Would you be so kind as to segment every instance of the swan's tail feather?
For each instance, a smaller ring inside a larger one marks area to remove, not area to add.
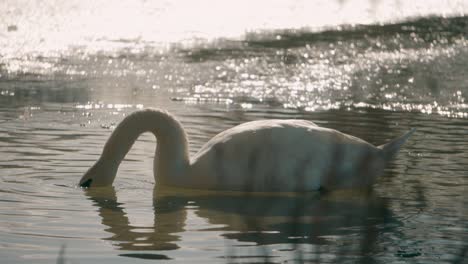
[[[386,159],[389,160],[393,158],[402,146],[410,136],[414,133],[416,129],[414,128],[407,132],[403,135],[385,144],[377,147],[381,149]]]

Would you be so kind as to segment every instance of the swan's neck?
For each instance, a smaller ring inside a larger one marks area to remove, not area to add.
[[[176,184],[183,181],[189,167],[188,141],[182,126],[173,116],[164,111],[149,109],[142,111],[138,111],[127,116],[115,129],[109,139],[105,144],[101,159],[107,161],[106,163],[115,168],[112,169],[116,172],[119,165],[138,137],[145,132],[151,132],[157,137],[157,142],[156,153],[154,159],[154,176],[157,184]]]

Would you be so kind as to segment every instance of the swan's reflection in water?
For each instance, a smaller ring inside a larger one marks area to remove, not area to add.
[[[258,248],[260,254],[266,259],[270,253],[261,246],[280,244],[291,245],[291,250],[295,250],[296,245],[309,244],[320,245],[337,244],[335,237],[359,237],[357,245],[353,243],[352,248],[346,248],[346,243],[341,243],[340,248],[335,248],[334,253],[338,255],[351,251],[360,256],[370,256],[377,251],[374,247],[382,228],[390,222],[395,222],[384,200],[371,193],[356,192],[285,194],[280,195],[243,193],[223,193],[163,188],[155,188],[153,201],[154,213],[154,225],[150,227],[137,227],[131,225],[122,204],[118,203],[115,189],[112,187],[88,189],[85,194],[95,203],[106,229],[112,236],[106,239],[113,241],[115,246],[124,251],[139,251],[138,255],[124,252],[121,256],[156,259],[170,259],[166,255],[152,254],[156,251],[165,251],[179,249],[180,235],[191,227],[186,226],[188,211],[193,210],[198,217],[205,219],[212,227],[199,232],[219,231],[225,239],[251,243]],[[235,255],[235,248],[226,249],[229,255]],[[148,254],[141,253],[147,250]]]

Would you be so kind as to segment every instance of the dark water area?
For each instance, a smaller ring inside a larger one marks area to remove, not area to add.
[[[155,41],[142,32],[140,38],[129,34],[104,35],[63,45],[56,36],[40,32],[43,41],[35,47],[22,41],[26,22],[11,23],[3,17],[0,30],[0,132],[0,256],[5,263],[145,263],[149,262],[202,263],[465,263],[468,256],[468,118],[468,41],[468,20],[463,14],[449,15],[432,14],[388,21],[368,21],[319,25],[279,26],[263,28],[242,28],[243,33],[233,38],[229,32],[211,38],[191,37],[175,41]],[[146,107],[167,109],[180,119],[189,136],[192,155],[214,135],[237,124],[258,119],[289,118],[311,120],[322,126],[336,129],[379,145],[413,128],[417,130],[369,193],[357,191],[332,193],[274,194],[227,193],[161,188],[153,181],[152,164],[156,142],[151,135],[142,135],[121,166],[113,187],[86,191],[76,187],[79,179],[100,155],[104,143],[117,123],[131,112]],[[60,27],[55,34],[64,34]]]

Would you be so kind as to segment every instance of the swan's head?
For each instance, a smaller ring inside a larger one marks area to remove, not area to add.
[[[79,186],[84,188],[110,186],[113,182],[115,178],[117,169],[113,166],[109,166],[106,162],[102,160],[98,160],[84,175],[79,182]]]

